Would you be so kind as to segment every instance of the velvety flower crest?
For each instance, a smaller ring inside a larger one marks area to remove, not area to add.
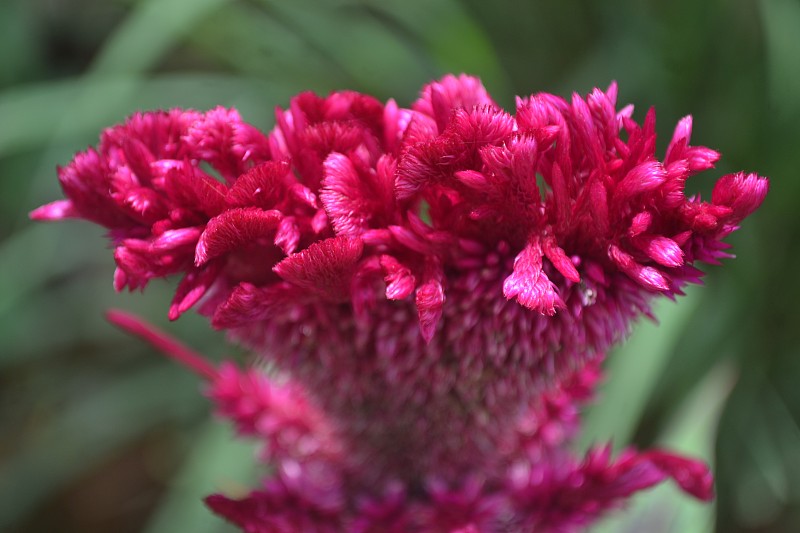
[[[274,468],[262,487],[240,499],[215,494],[206,500],[210,508],[248,532],[376,532],[465,533],[579,531],[633,494],[669,478],[698,499],[712,498],[712,479],[705,464],[661,451],[626,451],[614,459],[609,446],[599,446],[576,458],[570,446],[578,432],[580,407],[592,398],[606,350],[623,338],[659,295],[673,297],[703,276],[698,266],[728,257],[723,240],[760,206],[769,188],[767,179],[745,172],[719,177],[709,201],[684,193],[687,179],[714,166],[720,155],[709,148],[691,145],[692,117],[679,121],[663,158],[656,153],[655,112],[651,108],[638,124],[631,105],[617,109],[617,85],[566,99],[546,92],[518,98],[513,113],[500,109],[477,78],[460,74],[428,84],[408,109],[351,91],[296,95],[286,109],[277,108],[275,129],[265,135],[232,110],[143,112],[103,132],[99,145],[76,155],[58,174],[66,198],[34,210],[34,220],[83,218],[107,228],[117,267],[113,280],[116,290],[144,288],[153,278],[181,277],[168,314],[172,320],[193,307],[268,364],[243,369],[229,362],[216,366],[133,317],[114,311],[110,320],[149,341],[208,380],[207,395],[241,435],[261,442],[260,460]]]

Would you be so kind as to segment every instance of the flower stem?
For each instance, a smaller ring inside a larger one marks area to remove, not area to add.
[[[106,312],[107,320],[121,329],[144,340],[166,356],[177,361],[202,377],[213,381],[217,376],[217,370],[201,355],[192,350],[164,332],[134,315],[121,310],[111,309]]]

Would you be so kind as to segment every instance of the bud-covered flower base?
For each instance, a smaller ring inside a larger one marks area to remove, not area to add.
[[[765,178],[742,173],[720,177],[709,202],[683,194],[689,176],[712,167],[719,156],[712,149],[690,146],[691,117],[680,120],[663,160],[655,156],[655,114],[651,109],[641,126],[632,119],[632,106],[616,110],[616,86],[568,101],[546,93],[518,99],[514,116],[497,107],[478,79],[462,75],[429,84],[409,110],[353,92],[295,96],[288,110],[276,110],[277,127],[266,136],[230,110],[142,113],[104,132],[99,147],[80,154],[58,174],[67,197],[33,212],[35,219],[85,218],[108,228],[115,249],[117,290],[143,288],[151,279],[176,274],[183,276],[168,314],[174,320],[193,306],[268,364],[243,370],[228,362],[218,368],[130,315],[111,313],[113,322],[147,339],[209,380],[209,397],[242,434],[262,441],[261,460],[275,467],[267,483],[243,499],[209,496],[208,506],[248,532],[560,532],[580,530],[635,492],[670,478],[691,495],[711,499],[712,479],[704,464],[660,451],[626,452],[612,459],[609,446],[592,449],[580,460],[569,448],[579,429],[578,409],[592,397],[606,350],[626,336],[633,321],[648,313],[653,297],[678,295],[687,283],[699,282],[698,262],[715,263],[726,254],[723,239],[760,205],[769,187]]]

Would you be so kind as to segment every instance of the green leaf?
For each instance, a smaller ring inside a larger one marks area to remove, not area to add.
[[[235,440],[231,430],[223,421],[214,421],[208,423],[199,431],[193,444],[191,452],[180,471],[173,480],[169,490],[145,528],[144,533],[172,533],[182,531],[197,533],[215,533],[238,531],[231,526],[224,524],[221,519],[215,517],[202,503],[204,497],[214,492],[230,490],[234,486],[239,493],[254,483],[258,468],[254,468],[255,458],[255,447],[252,441]]]
[[[42,500],[80,474],[149,429],[166,421],[185,420],[197,414],[200,406],[197,379],[181,370],[161,365],[154,366],[117,379],[110,383],[87,391],[63,405],[48,421],[21,444],[21,449],[9,460],[0,465],[0,527],[6,527],[36,507]]]

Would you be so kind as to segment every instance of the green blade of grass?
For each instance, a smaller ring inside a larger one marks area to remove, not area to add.
[[[202,19],[227,2],[227,0],[142,0],[137,2],[133,11],[115,31],[94,61],[88,74],[92,76],[98,76],[143,73],[154,65],[182,38]]]
[[[668,423],[658,439],[659,447],[670,449],[689,456],[702,458],[713,468],[713,451],[717,428],[722,409],[738,376],[730,364],[723,362],[715,367],[699,384]],[[671,483],[666,483],[635,497],[632,503],[624,512],[611,517],[592,529],[592,533],[635,533],[643,531],[650,533],[710,533],[713,529],[715,509],[714,503],[699,502],[690,498]]]
[[[630,440],[661,371],[668,364],[670,356],[682,332],[687,325],[701,295],[694,289],[689,289],[686,295],[677,304],[663,298],[654,305],[654,312],[660,323],[647,322],[639,324],[628,341],[610,355],[606,368],[607,381],[600,386],[598,402],[589,408],[584,420],[580,448],[585,450],[590,444],[612,440],[617,449],[625,446]]]
[[[766,42],[770,96],[772,100],[781,110],[784,116],[800,111],[800,100],[796,97],[800,90],[800,63],[798,59],[800,52],[800,41],[797,37],[800,26],[800,3],[794,0],[763,0],[758,3],[764,26],[764,34]]]
[[[350,88],[363,90],[380,98],[401,94],[415,94],[420,81],[429,76],[407,44],[387,31],[372,17],[356,6],[344,6],[335,4],[323,4],[301,0],[290,2],[270,0],[260,0],[277,20],[306,41],[316,52],[343,71],[350,79]],[[343,38],[343,31],[346,27],[347,38]]]

